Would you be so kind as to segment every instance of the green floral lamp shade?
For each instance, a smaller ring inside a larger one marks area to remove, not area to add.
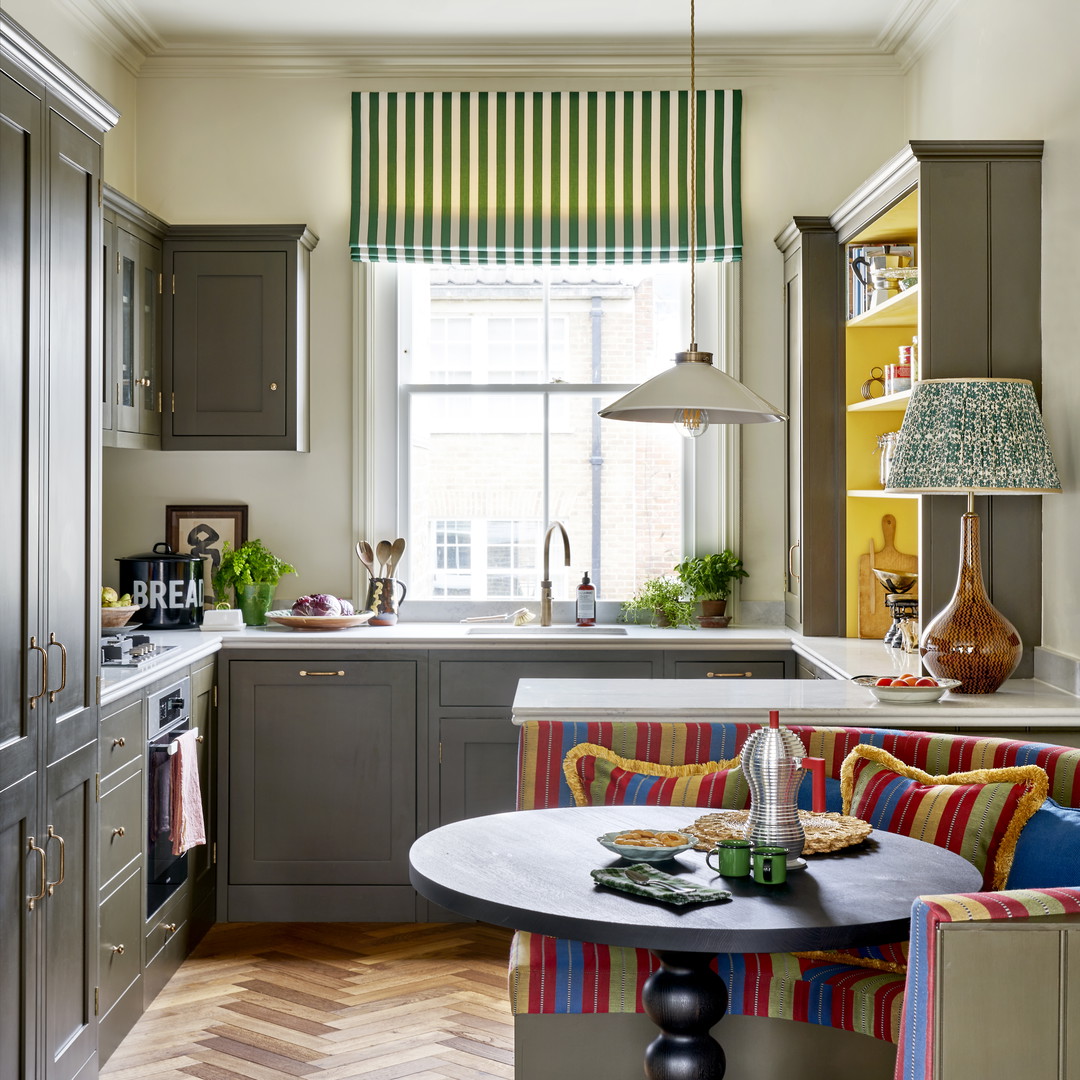
[[[918,382],[912,392],[888,475],[887,491],[994,494],[1032,494],[1062,491],[1054,459],[1044,430],[1032,383],[1024,379],[930,379]]]

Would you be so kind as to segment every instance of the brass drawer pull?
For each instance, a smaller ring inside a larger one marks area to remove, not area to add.
[[[727,673],[713,672],[706,672],[706,678],[750,678],[754,676],[751,671]]]
[[[28,851],[35,851],[39,853],[40,857],[40,891],[35,895],[31,896],[27,896],[27,911],[33,911],[36,902],[44,898],[47,889],[46,856],[44,848],[35,845],[35,838],[32,836],[28,836]]]
[[[56,839],[60,845],[60,875],[58,879],[54,881],[47,881],[47,895],[52,896],[56,887],[62,884],[65,879],[65,864],[66,844],[64,838],[60,835],[54,832],[53,825],[47,827],[48,844],[49,840]]]
[[[122,826],[118,826],[112,830],[112,838],[123,837],[125,834],[125,828]]]
[[[789,577],[796,581],[800,581],[800,575],[796,573],[793,564],[793,557],[795,552],[801,545],[801,541],[797,541],[789,547],[788,556],[788,571]]]
[[[344,670],[332,671],[314,671],[300,670],[298,674],[302,677],[332,677],[336,676],[343,677],[345,674]]]
[[[31,637],[29,647],[33,651],[41,652],[41,688],[39,692],[29,698],[29,709],[35,709],[38,700],[47,692],[48,676],[48,655],[46,649],[37,644],[37,637]]]
[[[111,952],[114,954],[119,956],[124,954],[126,946],[122,943],[111,947]]]
[[[112,748],[123,747],[127,744],[126,743],[125,738],[121,736],[122,737],[115,738],[112,743]]]

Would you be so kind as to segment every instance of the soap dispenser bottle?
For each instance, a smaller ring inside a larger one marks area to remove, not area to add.
[[[595,602],[595,586],[590,583],[589,573],[585,572],[576,594],[576,625],[580,627],[590,627],[596,625],[595,614],[596,609]]]

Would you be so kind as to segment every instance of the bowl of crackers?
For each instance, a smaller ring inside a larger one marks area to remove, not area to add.
[[[693,847],[693,838],[683,832],[640,829],[628,829],[619,831],[609,832],[597,837],[598,842],[606,849],[630,861],[651,863],[665,861]]]

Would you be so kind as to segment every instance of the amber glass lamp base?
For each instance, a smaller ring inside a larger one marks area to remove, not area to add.
[[[953,693],[982,694],[995,692],[1010,676],[1019,664],[1023,649],[1021,640],[1014,626],[991,603],[986,593],[982,575],[979,542],[979,519],[977,513],[964,513],[961,526],[961,559],[956,589],[949,603],[927,626],[920,641],[920,651],[925,668],[936,678],[958,679],[962,683]]]

